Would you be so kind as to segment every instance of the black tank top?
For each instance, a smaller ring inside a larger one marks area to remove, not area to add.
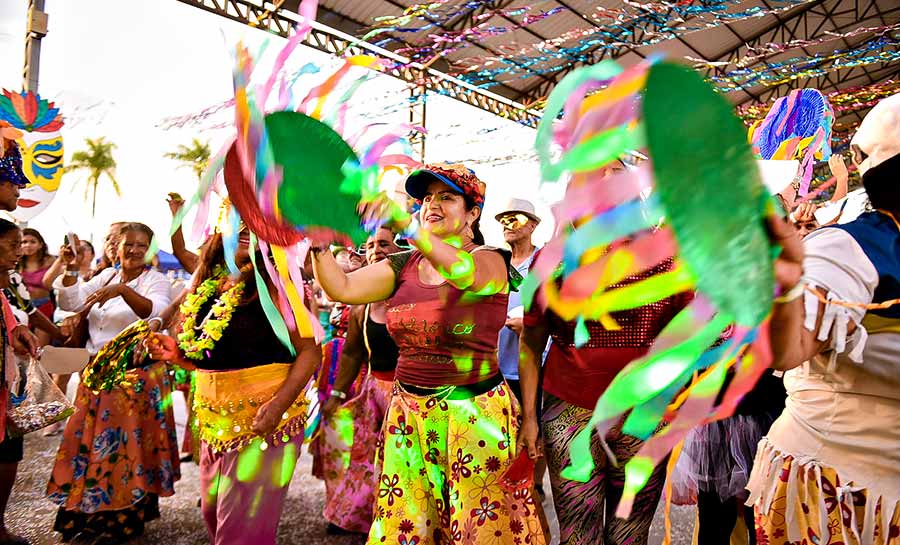
[[[368,306],[365,311],[364,335],[369,355],[369,365],[372,370],[378,372],[392,372],[395,370],[399,356],[399,352],[397,346],[389,334],[386,324],[377,323],[370,318]]]
[[[220,340],[216,342],[209,355],[201,360],[192,361],[200,369],[217,371],[243,369],[275,363],[292,363],[295,359],[277,337],[268,321],[258,297],[251,301],[236,307],[231,319]],[[216,299],[212,297],[200,308],[199,317],[206,316]]]

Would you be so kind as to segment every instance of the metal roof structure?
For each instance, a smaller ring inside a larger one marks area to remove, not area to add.
[[[358,40],[376,25],[378,17],[403,15],[415,2],[408,0],[320,0],[317,18],[319,24],[307,44],[328,52],[364,51],[406,61],[390,72],[416,86],[444,94],[533,127],[540,115],[536,108],[560,79],[577,67],[613,58],[629,67],[652,53],[665,52],[669,57],[708,60],[711,66],[700,68],[708,77],[726,76],[739,68],[751,71],[779,66],[789,59],[822,57],[821,66],[828,68],[814,77],[798,77],[773,84],[756,82],[733,85],[728,95],[736,105],[753,102],[766,102],[799,87],[815,87],[824,93],[883,81],[900,76],[900,2],[893,0],[710,0],[691,2],[639,4],[633,1],[529,0],[440,0],[433,2],[444,16],[431,18],[425,10],[412,20],[424,29],[387,30],[375,37],[383,49]],[[184,3],[286,36],[300,0],[178,0]],[[827,58],[835,52],[863,47],[879,37],[891,39],[872,50],[877,62],[842,65]],[[696,5],[704,9],[719,6],[721,14],[749,13],[753,16],[715,19],[675,10]],[[504,67],[479,79],[479,72],[466,70],[473,58],[486,59],[489,65]],[[569,36],[574,43],[585,36],[601,36],[590,46],[563,55]],[[541,62],[517,62],[517,51],[555,52]],[[861,119],[864,109],[855,109],[838,116],[838,123]],[[683,27],[699,27],[692,31],[671,30],[674,22]],[[737,61],[751,53],[750,61],[738,67]],[[483,29],[503,29],[486,37]]]

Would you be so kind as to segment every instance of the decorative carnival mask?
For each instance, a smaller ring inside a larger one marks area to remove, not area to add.
[[[60,131],[64,123],[62,116],[54,103],[40,98],[36,93],[24,91],[20,93],[3,90],[3,96],[0,96],[0,120],[5,121],[23,133],[16,141],[21,151],[24,173],[30,183],[21,190],[17,210],[11,213],[17,221],[29,221],[45,209],[53,199],[60,185],[63,173],[64,157],[63,139]]]

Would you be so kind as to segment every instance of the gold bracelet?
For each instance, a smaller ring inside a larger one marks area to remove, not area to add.
[[[804,292],[807,284],[801,281],[785,294],[774,299],[774,304],[782,304],[786,303],[791,302],[799,298]]]

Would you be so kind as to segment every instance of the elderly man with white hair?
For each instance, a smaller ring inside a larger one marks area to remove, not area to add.
[[[846,224],[818,229],[800,242],[788,224],[772,223],[773,235],[785,249],[775,269],[783,295],[776,299],[771,324],[773,367],[784,370],[788,397],[785,409],[761,442],[748,487],[756,514],[757,542],[772,545],[792,543],[900,544],[900,321],[900,254],[900,93],[881,101],[864,119],[850,145],[874,210]]]

